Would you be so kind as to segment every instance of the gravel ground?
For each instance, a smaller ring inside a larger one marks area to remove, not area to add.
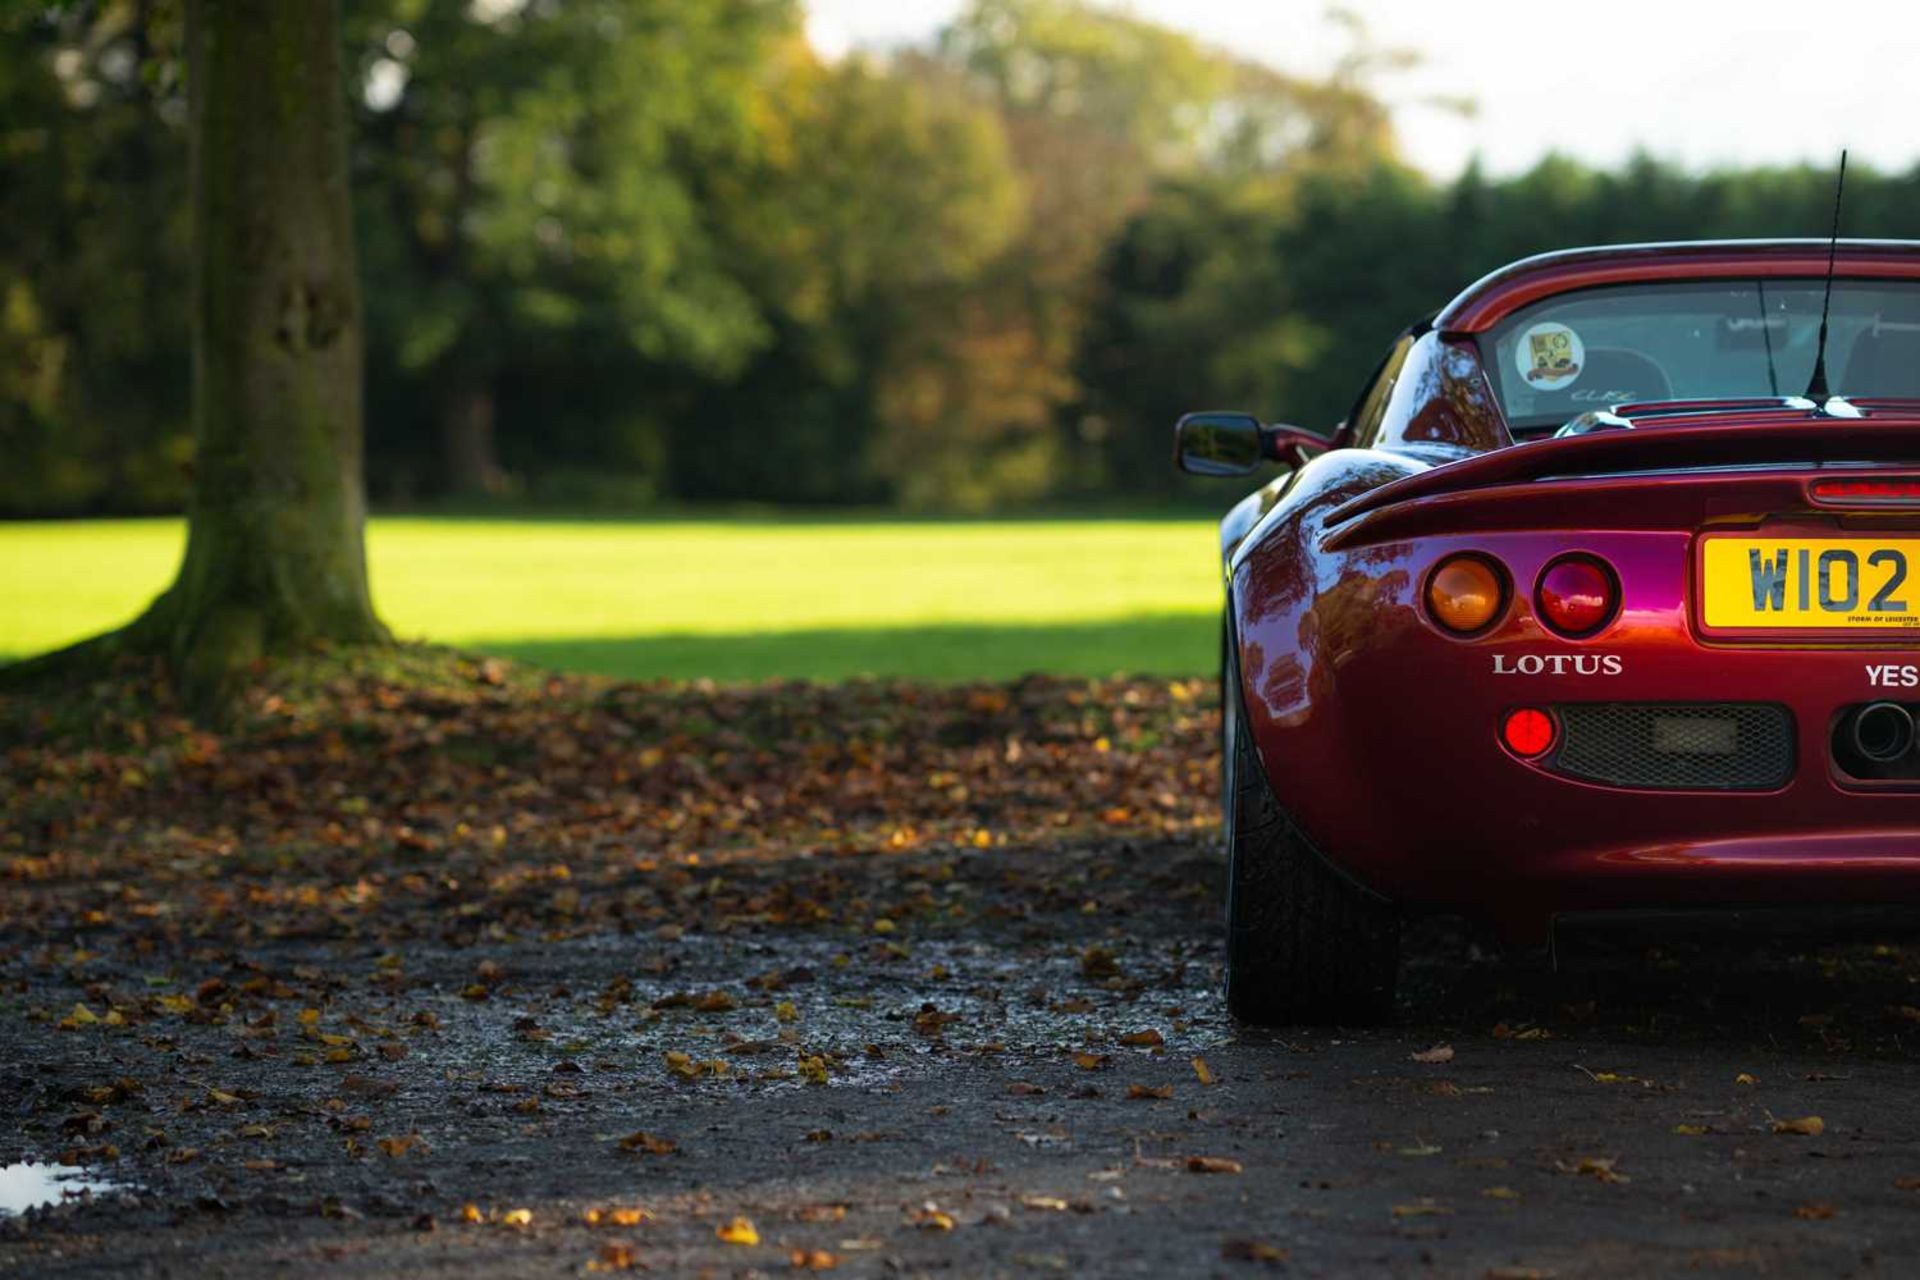
[[[1442,924],[1415,930],[1397,1023],[1381,1030],[1248,1032],[1231,1025],[1219,999],[1219,857],[1198,838],[1088,838],[1053,844],[701,863],[675,873],[673,919],[627,919],[592,898],[631,891],[629,880],[589,878],[566,904],[591,930],[476,928],[450,941],[175,931],[57,952],[15,937],[0,966],[0,1161],[65,1159],[121,1188],[0,1221],[0,1272],[24,1275],[539,1275],[629,1269],[721,1276],[831,1267],[844,1274],[1640,1276],[1658,1274],[1909,1274],[1920,1260],[1920,1071],[1920,964],[1901,946],[1647,940],[1563,947],[1556,972],[1541,956],[1493,956]],[[873,911],[753,911],[755,902],[872,901]]]

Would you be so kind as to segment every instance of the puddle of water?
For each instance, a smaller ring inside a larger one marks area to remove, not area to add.
[[[117,1184],[71,1167],[40,1163],[20,1163],[0,1167],[0,1216],[15,1214],[89,1193],[100,1193],[115,1189]]]

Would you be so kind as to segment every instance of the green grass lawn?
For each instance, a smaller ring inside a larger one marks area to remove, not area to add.
[[[1198,674],[1214,666],[1219,592],[1214,526],[1206,520],[937,522],[774,520],[650,522],[390,518],[373,520],[367,537],[376,605],[398,636],[466,647],[563,668],[628,677],[835,678],[864,673],[941,679],[1004,678],[1029,672]],[[127,621],[171,578],[185,529],[177,520],[0,523],[0,656],[19,658]]]

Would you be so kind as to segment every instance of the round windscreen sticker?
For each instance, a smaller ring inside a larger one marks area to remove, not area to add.
[[[1530,386],[1543,391],[1559,390],[1571,385],[1580,375],[1584,361],[1584,345],[1578,334],[1567,326],[1554,322],[1543,322],[1531,326],[1521,334],[1516,351],[1516,360],[1522,375]]]

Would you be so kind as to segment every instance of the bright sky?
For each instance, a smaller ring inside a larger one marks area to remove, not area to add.
[[[1365,21],[1376,44],[1418,48],[1426,63],[1382,86],[1397,109],[1397,124],[1409,159],[1437,175],[1451,176],[1477,152],[1492,173],[1513,173],[1555,149],[1604,166],[1640,148],[1693,167],[1808,162],[1830,166],[1843,145],[1877,168],[1905,170],[1920,159],[1920,73],[1920,4],[1913,0],[1651,0],[1345,0]],[[1240,54],[1300,73],[1323,73],[1344,49],[1344,35],[1325,20],[1323,0],[1135,0],[1122,7]],[[805,0],[813,41],[828,53],[925,39],[961,7],[961,0]],[[1433,95],[1469,96],[1479,103],[1478,117],[1467,120],[1418,104]]]

